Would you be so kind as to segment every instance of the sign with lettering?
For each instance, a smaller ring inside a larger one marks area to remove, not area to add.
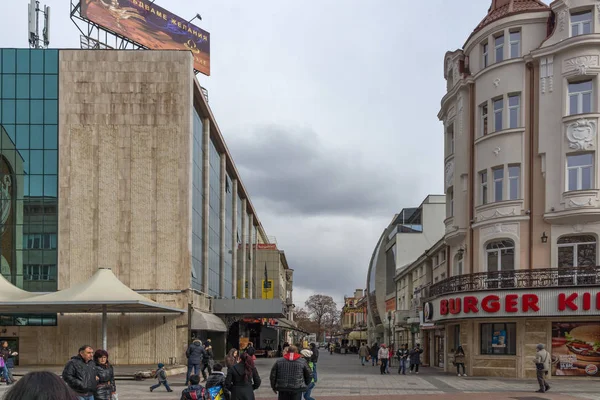
[[[526,316],[597,316],[600,311],[600,289],[588,288],[575,288],[571,289],[561,288],[557,289],[511,290],[491,292],[482,292],[467,294],[446,295],[432,300],[428,303],[432,309],[432,321],[455,319],[491,317]]]

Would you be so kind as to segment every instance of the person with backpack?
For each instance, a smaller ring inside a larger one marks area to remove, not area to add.
[[[181,395],[180,400],[205,400],[205,390],[200,384],[200,379],[199,375],[194,374],[189,377],[190,384],[187,388],[183,390]]]
[[[164,363],[160,363],[156,366],[158,366],[158,370],[156,372],[156,379],[158,379],[158,383],[157,384],[150,387],[151,392],[162,385],[165,386],[166,390],[169,392],[173,392],[169,385],[167,378],[166,370],[164,368]]]
[[[304,400],[315,400],[315,399],[311,397],[311,393],[314,388],[316,384],[314,365],[315,364],[311,361],[313,354],[310,350],[305,349],[300,352],[300,353],[304,358],[308,364],[309,368],[312,372],[312,380],[310,384],[308,386],[306,392],[303,393]]]
[[[206,400],[230,400],[230,395],[229,391],[225,388],[225,375],[222,371],[223,367],[220,363],[216,363],[213,367],[212,372],[208,377],[205,384],[206,394],[205,396]]]

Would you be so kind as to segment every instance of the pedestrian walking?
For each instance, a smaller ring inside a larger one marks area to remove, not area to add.
[[[230,400],[230,392],[226,389],[225,380],[225,375],[222,371],[223,366],[219,363],[215,363],[212,368],[212,373],[208,377],[205,386],[206,390],[210,396],[208,399],[221,399]]]
[[[2,341],[0,345],[0,358],[3,360],[0,360],[0,371],[5,380],[6,385],[11,385],[14,381],[12,374],[12,370],[14,367],[14,358],[19,354],[8,347],[8,341]]]
[[[454,362],[456,366],[457,370],[457,375],[461,377],[461,373],[460,371],[462,366],[462,372],[463,372],[462,376],[467,376],[465,368],[465,354],[462,346],[458,346],[454,356]]]
[[[534,360],[536,367],[536,372],[539,389],[535,392],[544,393],[550,389],[550,387],[546,381],[546,376],[550,368],[550,357],[548,352],[543,344],[537,344],[537,352]]]
[[[313,373],[314,377],[314,382],[318,382],[317,367],[318,360],[319,356],[319,350],[315,343],[313,342],[314,343],[310,343],[310,350],[312,354],[310,361],[312,362],[313,366],[311,369]]]
[[[189,386],[183,390],[181,395],[180,400],[200,400],[204,398],[205,390],[200,384],[200,378],[198,374],[194,374],[189,377]]]
[[[361,361],[361,365],[364,366],[367,361],[368,355],[369,357],[369,352],[368,348],[365,343],[362,343],[359,349],[358,354]]]
[[[228,369],[232,367],[239,362],[239,353],[237,349],[233,348],[228,352],[228,353],[225,359],[225,365]]]
[[[62,378],[66,383],[75,393],[79,400],[94,400],[94,393],[99,379],[97,375],[95,362],[93,362],[94,351],[92,347],[87,345],[79,347],[78,354],[70,359],[66,364],[62,373]]]
[[[385,344],[381,344],[381,346],[378,352],[378,356],[380,368],[380,373],[383,374],[388,374],[387,366],[389,359],[389,352]]]
[[[278,393],[278,400],[302,400],[302,393],[306,391],[312,380],[312,374],[308,365],[299,353],[297,346],[290,346],[286,355],[282,358],[277,360],[271,369],[270,378],[271,387],[275,393]]]
[[[186,351],[187,363],[187,369],[185,386],[187,386],[189,382],[189,378],[192,373],[192,369],[194,374],[198,375],[200,370],[200,366],[203,362],[206,352],[204,347],[199,339],[194,339]]]
[[[246,352],[240,356],[240,362],[227,371],[227,375],[225,381],[225,387],[231,392],[231,400],[255,400],[254,390],[257,390],[261,384],[261,379],[254,365],[254,361],[251,356]]]
[[[370,350],[371,354],[372,366],[375,366],[377,363],[378,365],[378,357],[379,347],[377,343],[374,343]]]
[[[386,368],[387,375],[388,374],[390,373],[390,367],[392,366],[392,362],[394,354],[393,347],[390,345],[388,348],[388,360]]]
[[[41,371],[37,372],[32,372],[28,373],[18,380],[4,395],[3,400],[46,400],[50,399],[55,400],[78,400],[77,396],[65,383],[57,374],[46,371]]]
[[[398,374],[406,375],[406,365],[408,361],[409,355],[409,353],[408,344],[405,344],[403,348],[399,348],[397,352],[397,357],[399,361],[399,365]]]
[[[207,378],[206,370],[208,370],[208,375],[212,374],[212,366],[214,362],[214,357],[211,343],[211,339],[208,339],[205,344],[205,351],[204,356],[202,362],[202,367],[201,371],[203,379],[203,383]]]
[[[311,361],[313,354],[310,350],[302,350],[300,353],[304,358],[308,364],[309,367],[312,373],[313,373],[313,377],[306,390],[303,395],[304,399],[305,400],[315,400],[315,399],[311,397],[312,390],[313,390],[316,384],[314,365],[315,364]]]
[[[420,355],[422,352],[423,354],[423,349],[420,348],[420,344],[417,343],[415,347],[409,352],[410,366],[410,373],[412,374],[414,368],[416,374],[419,374],[419,365],[421,364]]]
[[[109,355],[105,350],[99,349],[94,354],[93,358],[95,365],[98,378],[97,386],[94,395],[94,400],[112,400],[114,395],[116,397],[116,387],[113,367],[109,361]]]
[[[169,385],[167,378],[166,370],[164,368],[164,364],[162,363],[158,363],[157,366],[158,368],[156,372],[156,378],[158,381],[158,383],[150,387],[150,392],[152,392],[156,389],[162,385],[165,387],[168,392],[173,392]],[[189,381],[189,377],[187,377],[186,382]]]

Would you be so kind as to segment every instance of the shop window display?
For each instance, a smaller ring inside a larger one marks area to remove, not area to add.
[[[480,327],[480,336],[481,344],[480,353],[483,355],[516,355],[516,323],[483,323]]]

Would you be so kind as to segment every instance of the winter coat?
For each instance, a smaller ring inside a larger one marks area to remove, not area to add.
[[[66,364],[62,374],[63,379],[71,389],[79,395],[86,396],[92,395],[96,388],[97,383],[96,378],[97,374],[96,367],[96,363],[92,361],[86,363],[80,355],[78,355],[71,358]]]
[[[409,350],[407,349],[398,349],[396,355],[399,360],[406,360],[409,356]]]
[[[367,357],[369,355],[369,351],[367,347],[364,345],[359,348],[359,356],[362,357]]]
[[[6,368],[10,369],[14,368],[14,356],[11,355],[14,351],[7,347],[8,348],[1,347],[0,350],[0,355],[4,360]]]
[[[454,359],[454,363],[459,364],[464,364],[465,362],[465,354],[463,353],[455,353]]]
[[[245,368],[243,363],[239,363],[227,370],[227,375],[225,381],[225,386],[231,394],[230,396],[231,400],[255,400],[254,391],[259,388],[261,384],[261,380],[257,370],[253,367],[252,374],[252,378],[246,381]]]
[[[213,359],[213,354],[212,347],[205,347],[205,352],[203,360],[202,359],[203,364],[207,364],[206,365],[210,364]]]
[[[388,359],[389,357],[389,352],[387,348],[381,347],[378,352],[378,359]]]
[[[207,357],[205,349],[200,340],[194,340],[192,344],[191,343],[186,352],[186,356],[188,360],[188,365],[199,365],[203,363],[203,359]]]
[[[547,350],[543,349],[542,349],[538,351],[537,352],[535,358],[535,363],[543,363],[544,367],[543,371],[549,371],[550,369],[551,359],[550,355]]]
[[[116,388],[114,375],[114,371],[112,365],[108,364],[106,366],[96,363],[96,371],[98,378],[96,390],[94,394],[94,400],[111,400],[112,393],[116,392]]]
[[[319,353],[319,349],[316,347],[318,346],[311,346],[312,355],[310,361],[314,363],[318,363]]]
[[[306,361],[302,358],[300,354],[294,353],[288,353],[282,358],[276,361],[271,370],[270,379],[271,388],[278,392],[305,392],[312,379],[312,373]]]
[[[166,370],[163,368],[161,368],[156,371],[156,377],[160,383],[165,382],[167,381],[167,377]]]
[[[199,400],[201,400],[204,389],[201,385],[190,385],[185,389],[183,390],[181,395],[180,400],[191,400],[195,398]]]
[[[379,350],[379,346],[375,345],[376,346],[371,347],[370,351],[370,355],[374,358],[376,358],[378,354]]]
[[[423,349],[419,348],[415,348],[411,350],[410,350],[409,354],[410,360],[410,364],[417,365],[421,365],[420,354],[423,353]]]
[[[224,373],[220,371],[213,371],[208,377],[205,384],[205,388],[208,389],[213,387],[217,387],[219,386],[223,388],[224,394],[226,399],[229,399],[229,392],[226,387],[225,382],[226,377]]]

